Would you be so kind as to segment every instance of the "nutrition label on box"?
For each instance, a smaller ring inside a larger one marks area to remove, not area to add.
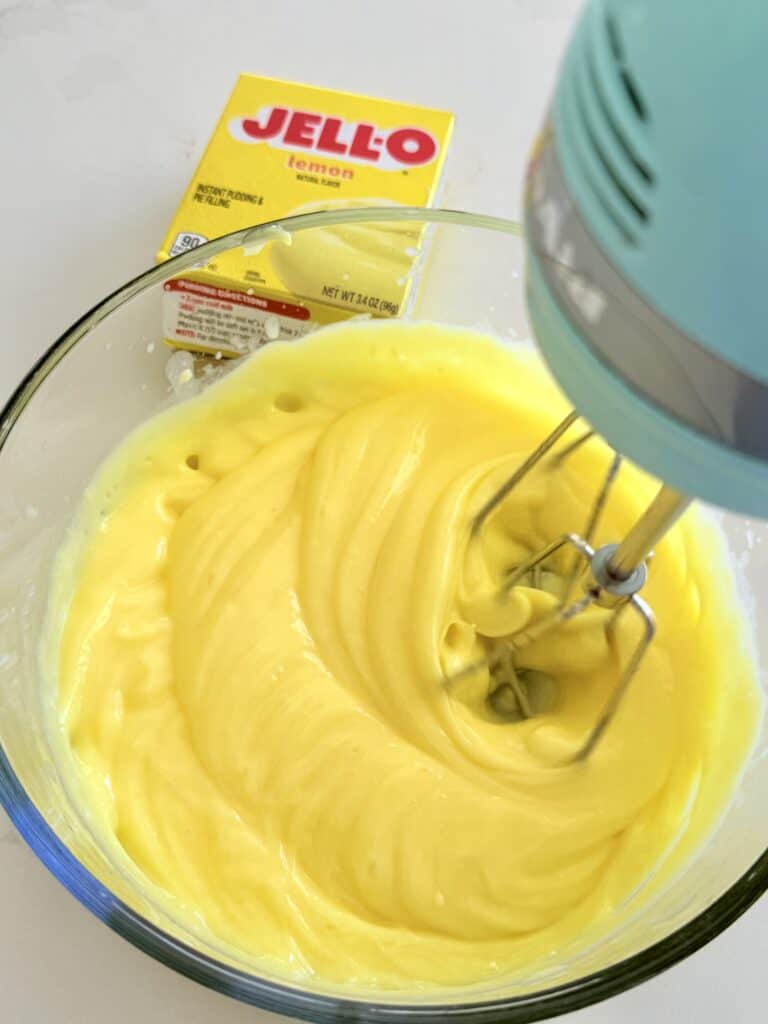
[[[193,345],[203,351],[221,352],[223,356],[235,356],[251,350],[259,344],[280,338],[290,339],[302,336],[315,326],[310,320],[309,310],[303,306],[180,278],[165,282],[164,323],[164,335],[169,340]]]

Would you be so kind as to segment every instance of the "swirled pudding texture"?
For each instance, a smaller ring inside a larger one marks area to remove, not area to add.
[[[508,498],[475,542],[468,541],[471,516],[565,411],[534,354],[516,354],[488,337],[432,324],[391,322],[336,325],[298,343],[269,345],[208,391],[146,423],[111,456],[87,492],[78,523],[59,558],[53,613],[61,721],[89,812],[181,914],[273,971],[374,990],[469,984],[526,971],[613,928],[637,886],[646,900],[689,857],[723,811],[755,735],[760,705],[748,643],[718,535],[692,512],[659,544],[644,594],[659,618],[657,639],[603,740],[586,763],[567,763],[601,709],[639,632],[628,612],[610,642],[599,608],[525,647],[520,665],[550,675],[555,687],[546,710],[525,721],[508,722],[485,700],[492,684],[483,668],[448,683],[445,678],[483,657],[489,643],[545,613],[569,559],[554,559],[544,575],[554,586],[525,588],[503,603],[494,596],[509,567],[563,530],[581,529],[611,455],[599,440],[586,444],[556,471],[539,471]],[[633,466],[623,467],[597,540],[617,539],[656,490]]]

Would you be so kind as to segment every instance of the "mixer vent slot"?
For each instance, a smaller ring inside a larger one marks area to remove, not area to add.
[[[605,220],[626,245],[638,246],[641,242],[644,230],[653,215],[655,177],[649,138],[650,112],[632,68],[618,20],[597,0],[583,18],[567,63],[567,71],[561,83],[560,96],[563,114],[560,124],[563,145],[571,157],[571,167],[580,180],[581,186],[599,206]]]
[[[606,29],[612,53],[618,66],[620,79],[629,100],[639,119],[645,123],[648,119],[648,114],[646,106],[632,74],[626,63],[624,50],[617,24],[611,14],[606,14]]]
[[[604,148],[597,139],[594,129],[590,122],[589,116],[583,105],[583,101],[579,93],[577,99],[583,120],[586,134],[603,171],[622,200],[632,209],[637,218],[644,222],[648,220],[648,211],[646,207],[632,192],[624,183],[618,173],[614,168]]]
[[[644,130],[647,119],[646,107],[626,67],[615,55],[608,26],[615,25],[612,19],[605,23],[605,34],[609,42],[611,59],[610,65],[616,87],[621,89],[621,94],[630,102],[619,105],[610,82],[606,82],[600,72],[600,61],[594,41],[588,36],[585,56],[589,72],[590,86],[599,107],[602,118],[622,156],[631,169],[637,172],[646,184],[653,185],[654,178],[653,171],[639,152],[632,138],[631,124],[641,125]],[[620,37],[615,36],[618,52],[622,53]],[[632,83],[628,89],[626,82]],[[628,117],[630,108],[633,114]]]
[[[634,247],[637,243],[637,233],[630,219],[621,209],[617,209],[617,202],[611,184],[615,179],[611,174],[606,181],[606,175],[596,170],[594,165],[596,149],[592,143],[592,136],[583,121],[574,128],[574,135],[582,131],[584,138],[577,141],[569,139],[569,147],[578,167],[579,176],[601,208],[605,217],[610,221],[614,229],[626,244]],[[604,163],[600,161],[601,167],[605,167]],[[588,157],[592,156],[592,165]]]

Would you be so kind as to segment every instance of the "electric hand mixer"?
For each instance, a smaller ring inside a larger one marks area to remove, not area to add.
[[[763,302],[768,255],[768,227],[763,196],[768,173],[762,82],[768,14],[762,0],[713,0],[701,7],[693,0],[591,0],[567,51],[549,118],[531,157],[526,190],[527,296],[534,333],[553,375],[592,427],[554,456],[561,461],[597,432],[616,449],[665,482],[649,508],[623,540],[594,550],[590,542],[621,460],[617,454],[595,501],[585,533],[560,536],[513,571],[504,588],[508,592],[563,547],[574,548],[587,575],[582,582],[574,570],[551,614],[506,640],[512,652],[595,603],[621,610],[631,607],[642,620],[642,637],[620,673],[614,693],[575,756],[586,758],[607,728],[654,634],[654,614],[639,594],[646,578],[647,555],[695,496],[742,513],[768,514],[768,349]],[[522,479],[547,459],[581,414],[571,412],[476,515],[474,534]],[[512,671],[517,711],[526,717],[529,704]]]

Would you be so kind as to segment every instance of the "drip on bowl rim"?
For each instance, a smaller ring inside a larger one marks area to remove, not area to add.
[[[0,745],[0,801],[23,839],[52,874],[94,915],[141,950],[180,973],[212,989],[270,1011],[317,1022],[345,1021],[417,1024],[447,1020],[487,1022],[532,1022],[581,1008],[627,989],[661,972],[706,944],[743,914],[768,888],[768,851],[763,852],[746,872],[708,907],[667,936],[623,960],[578,979],[528,994],[489,1000],[428,1001],[370,1000],[311,992],[234,968],[176,939],[131,908],[93,875],[71,852],[32,801],[13,768],[5,750]],[[411,221],[429,225],[451,225],[519,237],[522,228],[513,221],[449,210],[410,208],[383,208],[314,213],[244,229],[207,243],[152,268],[111,294],[70,327],[32,368],[6,404],[0,418],[0,453],[29,402],[57,365],[90,331],[131,299],[201,261],[238,245],[257,245],[274,236],[275,228],[290,232],[350,222]]]

